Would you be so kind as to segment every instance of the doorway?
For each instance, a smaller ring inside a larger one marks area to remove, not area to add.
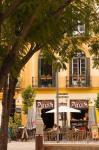
[[[54,113],[45,113],[50,110],[52,109],[47,108],[43,108],[41,111],[41,117],[43,121],[45,128],[45,130],[49,128],[53,128],[54,122]]]

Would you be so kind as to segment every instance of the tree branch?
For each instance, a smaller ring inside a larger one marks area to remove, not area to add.
[[[33,12],[33,14],[26,23],[23,28],[22,34],[21,35],[18,39],[14,44],[12,47],[12,49],[5,58],[3,62],[3,64],[1,68],[0,69],[0,85],[2,85],[4,80],[5,74],[9,73],[11,70],[12,65],[15,61],[20,50],[20,48],[21,44],[25,41],[24,40],[28,34],[30,29],[31,29],[31,28],[33,24],[36,20],[36,18],[38,15],[39,11],[41,7],[41,3],[37,8],[36,13],[35,11],[35,15]],[[65,7],[69,5],[73,0],[66,0],[65,4],[64,6],[62,5],[58,10],[54,12],[55,14],[55,15],[61,12],[61,10],[64,10],[64,7]],[[43,24],[45,21],[44,19]]]
[[[0,0],[0,4],[2,4],[2,1],[4,0]]]
[[[64,0],[64,4],[61,6],[55,11],[50,15],[52,15],[57,16],[62,13],[67,6],[75,0]]]
[[[40,50],[43,46],[42,46],[38,44],[33,48],[32,44],[31,46],[28,53],[27,52],[26,57],[25,55],[21,62],[20,70],[25,66],[23,65],[27,65],[26,64],[34,54],[36,52]]]
[[[0,69],[0,85],[2,85],[4,80],[3,81],[5,74],[8,74],[10,72],[12,65],[15,61],[20,50],[20,48],[21,44],[25,41],[24,40],[29,32],[30,28],[31,30],[32,25],[36,19],[36,17],[39,15],[37,15],[41,7],[41,6],[40,4],[37,8],[36,12],[34,13],[36,14],[32,14],[32,15],[26,23],[23,28],[22,34],[21,35],[13,45],[12,48],[8,54],[5,58],[2,64],[3,64]]]
[[[25,0],[14,0],[12,3],[5,12],[1,14],[0,19],[1,17],[0,21],[1,23],[12,14],[15,12],[17,7],[21,4],[23,4],[21,3]],[[1,2],[3,1],[1,0],[0,0]]]

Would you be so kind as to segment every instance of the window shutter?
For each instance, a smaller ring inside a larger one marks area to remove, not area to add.
[[[52,65],[52,86],[55,87],[56,87],[56,72],[54,68],[53,67],[53,63]]]
[[[69,82],[67,78],[67,84],[68,86],[72,86],[72,59],[69,63]]]
[[[87,87],[90,86],[90,58],[86,58],[86,85]]]
[[[41,84],[41,79],[40,81],[41,75],[41,56],[39,54],[38,65],[38,86],[42,85]]]

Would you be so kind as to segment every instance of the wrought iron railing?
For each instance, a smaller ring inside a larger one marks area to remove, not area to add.
[[[79,131],[69,130],[65,132],[59,132],[59,140],[62,141],[83,141],[90,140],[91,142],[92,138],[92,134],[91,131]],[[57,131],[44,131],[44,141],[57,141]]]
[[[48,77],[42,78],[32,77],[32,87],[43,87],[41,88],[45,87],[49,87],[48,88],[52,87],[56,87],[56,81],[55,77]]]
[[[62,85],[60,86],[64,88],[69,87],[91,87],[91,81],[89,75],[88,77],[82,76],[79,77],[79,78],[76,76],[69,76],[60,78],[59,79],[58,83],[59,81],[59,86]],[[45,87],[49,88],[52,87],[56,87],[56,78],[55,76],[53,77],[39,77],[41,78],[36,77],[32,77],[32,87],[41,87],[41,88]]]
[[[66,77],[66,87],[90,87],[91,85],[91,83],[90,76],[78,76],[80,77],[76,76],[70,76]]]

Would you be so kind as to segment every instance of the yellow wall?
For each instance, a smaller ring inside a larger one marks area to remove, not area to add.
[[[80,88],[82,87],[78,88],[66,88],[66,77],[70,76],[69,75],[69,64],[67,64],[67,70],[63,70],[61,69],[58,75],[58,76],[59,82],[58,80],[59,86],[59,92],[62,93],[76,93],[74,94],[79,93],[77,94],[81,93],[85,93],[87,96],[87,93],[99,93],[99,70],[98,70],[94,68],[93,67],[93,63],[92,58],[91,58],[89,53],[88,48],[87,46],[83,44],[82,47],[82,48],[86,55],[86,57],[90,58],[90,69],[91,83],[91,87],[86,88],[86,87]],[[32,85],[32,77],[36,78],[37,81],[38,75],[38,60],[40,52],[40,51],[36,53],[35,53],[28,63],[25,66],[21,73],[22,82],[21,80],[22,85],[22,89],[26,88],[28,85]],[[56,88],[37,88],[36,86],[36,94],[55,94],[56,92]],[[26,124],[26,115],[25,117],[22,113],[22,124]],[[97,113],[97,120],[99,123],[99,112],[95,112]]]
[[[97,123],[99,126],[99,111],[97,110],[96,109],[96,115]]]
[[[38,74],[38,61],[39,53],[41,52],[36,52],[38,53],[35,53],[33,57],[30,60],[25,66],[22,72],[22,88],[26,88],[28,85],[32,85],[32,78],[33,76],[36,80],[37,82]],[[91,82],[91,86],[97,88],[95,87],[99,87],[99,70],[94,68],[93,67],[93,63],[92,58],[91,58],[89,53],[88,48],[87,46],[83,44],[82,47],[82,48],[86,55],[86,57],[89,57],[90,59],[90,70]],[[60,70],[59,75],[59,87],[62,88],[66,88],[66,77],[70,76],[69,75],[69,64],[65,64],[67,65],[67,70]]]
[[[25,128],[27,121],[27,116],[26,115],[22,113],[22,126],[24,126]]]
[[[34,55],[25,66],[22,71],[21,73],[22,77],[22,88],[26,88],[28,85],[32,85],[32,77],[36,77],[37,79],[38,75],[38,58],[39,52],[35,53]]]
[[[2,100],[2,91],[0,94],[0,100]]]

